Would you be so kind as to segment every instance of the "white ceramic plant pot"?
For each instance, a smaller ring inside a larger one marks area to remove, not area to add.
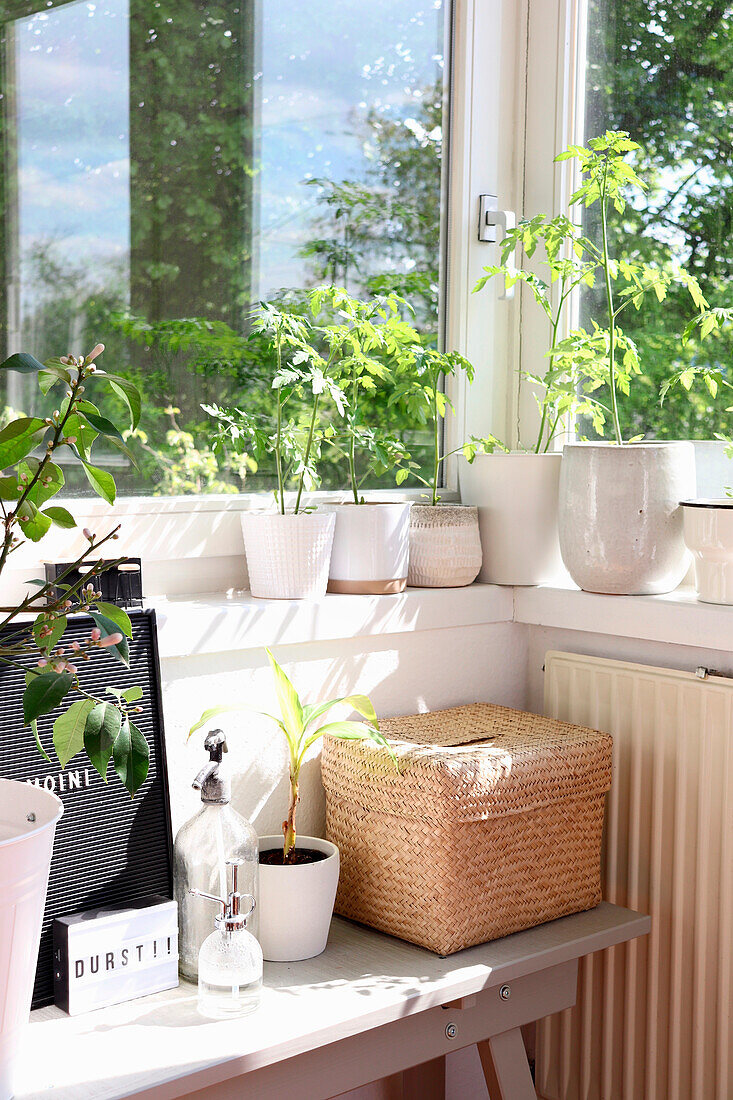
[[[55,795],[34,785],[0,779],[0,1100],[8,1100],[13,1094],[13,1068],[22,1032],[28,1021],[55,830],[64,806]]]
[[[482,582],[520,586],[546,584],[558,580],[564,573],[560,551],[558,528],[559,489],[562,458],[560,453],[538,454],[518,452],[477,455],[472,466],[468,492],[463,497],[478,505],[479,522],[483,552],[483,563],[479,577]]]
[[[681,501],[683,514],[684,536],[686,544],[693,556],[698,600],[707,603],[733,605],[733,498],[711,499],[697,499]]]
[[[403,591],[407,582],[409,547],[410,502],[392,502],[388,503],[366,502],[362,504],[340,504],[329,506],[335,514],[335,528],[328,586],[328,591],[344,593],[389,594]]]
[[[450,504],[415,504],[412,509],[410,527],[410,552],[408,584],[417,587],[456,587],[468,585],[474,581],[481,567],[482,551],[477,509],[473,506]]]
[[[296,842],[296,848],[309,848],[326,853],[326,858],[316,863],[285,866],[259,865],[259,939],[265,960],[275,962],[299,961],[322,954],[326,947],[339,878],[340,863],[339,850],[333,843],[319,838],[299,836]],[[260,852],[283,848],[283,835],[261,837],[259,842]]]
[[[560,543],[563,560],[573,580],[584,590],[612,594],[651,594],[671,591],[680,584],[691,562],[684,543],[680,500],[694,496],[695,476],[694,449],[692,443],[674,442],[666,443],[642,443],[619,446],[606,443],[578,443],[565,446],[560,483]]]
[[[318,598],[326,592],[335,521],[333,513],[318,510],[317,512],[282,515],[278,513],[242,513],[241,520],[247,564],[252,595],[259,598],[284,599],[305,599]]]

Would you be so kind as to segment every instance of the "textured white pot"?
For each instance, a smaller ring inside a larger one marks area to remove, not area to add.
[[[362,504],[339,504],[325,507],[333,510],[335,517],[335,529],[329,576],[328,589],[335,592],[380,594],[402,592],[407,584],[409,549],[410,502],[394,502],[386,503],[366,502]]]
[[[21,1034],[28,1021],[53,844],[56,825],[63,812],[63,805],[55,795],[34,785],[0,779],[0,1100],[8,1100],[13,1095],[12,1074]]]
[[[242,513],[241,523],[252,595],[259,598],[288,599],[318,598],[326,592],[335,521],[333,513],[318,510],[318,512],[282,515],[278,513]]]
[[[326,858],[316,863],[287,866],[259,865],[259,939],[265,960],[276,962],[298,961],[316,956],[325,950],[334,906],[339,876],[340,861],[338,848],[330,842],[319,838],[299,836],[296,842],[296,848],[309,848],[326,853]],[[283,835],[260,837],[260,852],[282,848]]]
[[[666,443],[642,443],[619,446],[606,443],[581,443],[567,445],[564,450],[560,486],[559,526],[561,553],[571,577],[583,590],[613,594],[651,594],[671,591],[679,585],[689,567],[689,556],[684,543],[680,500],[694,496],[695,476],[694,449],[692,443],[674,442]]]
[[[682,501],[683,520],[685,541],[694,558],[696,587],[699,600],[707,603],[733,605],[733,498],[697,499]]]
[[[479,522],[483,552],[483,564],[478,578],[483,582],[518,586],[546,584],[556,580],[564,574],[560,551],[558,529],[559,488],[562,457],[561,453],[539,454],[517,452],[508,454],[477,455],[473,465],[469,492],[464,498],[478,505]]]
[[[416,504],[412,508],[410,526],[410,552],[408,584],[415,587],[456,587],[468,585],[474,581],[481,567],[482,552],[476,507],[453,504]]]

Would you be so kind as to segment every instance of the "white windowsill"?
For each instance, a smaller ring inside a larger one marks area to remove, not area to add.
[[[513,588],[477,583],[461,589],[408,589],[400,595],[382,596],[330,594],[316,601],[254,599],[248,592],[228,595],[212,593],[147,601],[157,610],[160,653],[166,659],[259,648],[272,645],[291,645],[428,630],[511,622],[720,650],[733,650],[733,608],[698,603],[693,589],[686,587],[662,596],[613,596],[588,593],[572,587]]]
[[[354,595],[328,594],[320,600],[266,600],[253,598],[248,592],[231,595],[206,594],[147,601],[157,612],[160,655],[164,659],[276,645],[289,645],[462,626],[512,621],[512,589],[491,585],[475,584],[465,588],[451,589],[407,589],[400,595]]]
[[[541,586],[534,588],[514,588],[514,620],[522,623],[652,641],[658,641],[714,650],[733,651],[733,606],[712,605],[698,602],[694,587],[682,586],[671,593],[653,596],[618,596],[589,593],[570,586],[564,587]]]

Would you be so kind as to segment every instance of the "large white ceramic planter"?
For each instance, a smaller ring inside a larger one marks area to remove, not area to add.
[[[407,582],[409,547],[410,502],[392,502],[388,503],[366,502],[362,504],[339,504],[327,507],[333,510],[335,517],[335,528],[328,584],[328,591],[346,593],[389,594],[403,591]]]
[[[330,842],[319,838],[299,836],[295,847],[313,849],[326,853],[326,858],[316,863],[287,866],[259,865],[259,939],[265,960],[276,962],[285,961],[297,961],[317,956],[325,950],[338,886],[340,863],[338,848]],[[283,843],[282,835],[260,837],[260,852],[281,848]]]
[[[408,582],[411,587],[456,587],[468,585],[474,581],[481,567],[482,551],[477,509],[473,506],[450,504],[415,504],[412,509],[410,527],[410,554]]]
[[[684,536],[686,544],[693,556],[698,600],[707,603],[733,605],[733,498],[711,499],[698,499],[681,501],[683,514]]]
[[[518,452],[506,454],[477,455],[471,468],[470,489],[463,497],[478,505],[479,522],[483,552],[483,564],[478,578],[483,582],[517,586],[546,584],[555,581],[564,574],[558,535],[559,488],[562,457],[560,453],[538,454]]]
[[[330,512],[318,512],[282,515],[278,513],[242,513],[241,521],[251,592],[254,597],[277,599],[300,599],[317,598],[326,592],[330,559],[335,525],[335,516]]]
[[[34,981],[52,850],[56,825],[63,812],[63,805],[55,795],[34,785],[0,779],[0,1100],[8,1100],[13,1094],[13,1068],[22,1032],[27,1023]]]
[[[581,443],[567,445],[564,450],[560,486],[559,532],[562,557],[573,580],[584,590],[612,594],[651,594],[671,591],[679,585],[689,568],[689,556],[684,543],[680,500],[694,496],[695,476],[694,448],[690,442],[642,443],[619,446],[606,443]]]

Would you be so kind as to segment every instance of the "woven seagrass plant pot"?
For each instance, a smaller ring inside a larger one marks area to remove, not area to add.
[[[418,587],[456,587],[468,585],[476,579],[482,564],[482,552],[477,507],[452,504],[414,504],[411,510],[410,527],[410,552],[408,585]]]
[[[313,512],[296,514],[264,513],[242,513],[241,521],[251,592],[254,597],[278,599],[301,599],[318,598],[326,593],[335,521],[333,513]]]

